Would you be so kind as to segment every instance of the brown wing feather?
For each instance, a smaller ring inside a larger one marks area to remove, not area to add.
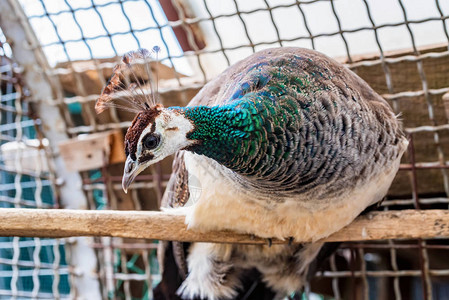
[[[161,203],[161,207],[177,207],[184,206],[187,201],[189,197],[188,180],[188,173],[184,161],[184,151],[178,151],[175,155],[172,168],[172,174],[169,180],[164,194]]]

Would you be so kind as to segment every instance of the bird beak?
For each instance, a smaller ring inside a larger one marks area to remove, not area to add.
[[[127,193],[128,188],[135,178],[144,168],[134,161],[128,156],[125,163],[124,171],[122,181],[122,187],[125,193]]]

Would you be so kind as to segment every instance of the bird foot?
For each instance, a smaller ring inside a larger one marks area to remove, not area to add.
[[[266,238],[269,248],[270,247],[273,245],[273,238]],[[288,245],[291,246],[292,246],[292,245],[294,242],[294,237],[290,237],[286,239],[288,239]]]
[[[289,237],[288,240],[288,245],[291,246],[292,246],[292,245],[294,241],[294,237]]]
[[[271,249],[272,243],[272,238],[267,238],[268,245]]]

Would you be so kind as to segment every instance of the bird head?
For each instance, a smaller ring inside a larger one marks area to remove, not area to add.
[[[193,129],[193,124],[184,115],[181,111],[174,109],[166,109],[160,103],[152,107],[147,109],[137,114],[127,132],[125,138],[125,150],[127,157],[125,164],[122,182],[122,187],[125,192],[138,174],[151,165],[180,150],[194,143],[186,137]]]
[[[125,192],[138,174],[151,165],[174,153],[178,150],[186,147],[193,143],[187,138],[187,134],[193,129],[193,125],[184,115],[180,109],[174,108],[164,108],[162,104],[158,103],[157,76],[157,71],[149,67],[149,63],[154,61],[153,57],[155,53],[157,63],[157,54],[160,49],[156,46],[150,51],[143,49],[126,53],[119,64],[114,67],[112,75],[107,84],[103,89],[95,105],[96,112],[100,113],[109,107],[113,107],[132,112],[137,113],[125,136],[125,145],[126,159],[122,182],[122,187]],[[156,89],[153,89],[152,75],[156,76]]]

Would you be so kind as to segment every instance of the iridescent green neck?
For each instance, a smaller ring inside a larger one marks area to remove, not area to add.
[[[190,146],[187,150],[210,157],[230,169],[242,175],[253,175],[257,177],[271,176],[277,172],[279,164],[289,157],[299,155],[300,143],[298,132],[301,128],[302,112],[308,112],[310,104],[306,97],[302,98],[307,101],[300,101],[301,97],[296,89],[287,89],[294,84],[284,85],[285,80],[281,81],[271,80],[270,85],[258,90],[251,91],[251,85],[245,85],[234,94],[226,105],[210,107],[206,106],[200,106],[181,108],[174,108],[183,113],[193,123],[195,128],[187,135],[188,139],[196,141],[195,145]]]
[[[203,106],[175,108],[186,116],[194,124],[195,129],[188,134],[187,138],[197,142],[186,150],[209,157],[230,169],[242,175],[267,176],[275,172],[278,163],[297,152],[299,140],[292,135],[292,140],[285,140],[285,129],[295,131],[299,130],[301,117],[299,113],[301,104],[292,97],[280,95],[276,92],[285,90],[278,85],[274,84],[269,91],[252,92],[226,105],[213,107]],[[272,100],[277,94],[278,102]]]
[[[246,147],[244,147],[252,136],[255,129],[251,115],[247,108],[238,107],[234,104],[212,107],[204,106],[198,106],[194,107],[178,108],[194,125],[195,129],[187,135],[187,138],[196,142],[194,145],[190,146],[188,150],[211,158],[223,165],[229,168],[237,171],[237,165],[239,160],[244,156],[250,155],[250,153],[246,153]]]

